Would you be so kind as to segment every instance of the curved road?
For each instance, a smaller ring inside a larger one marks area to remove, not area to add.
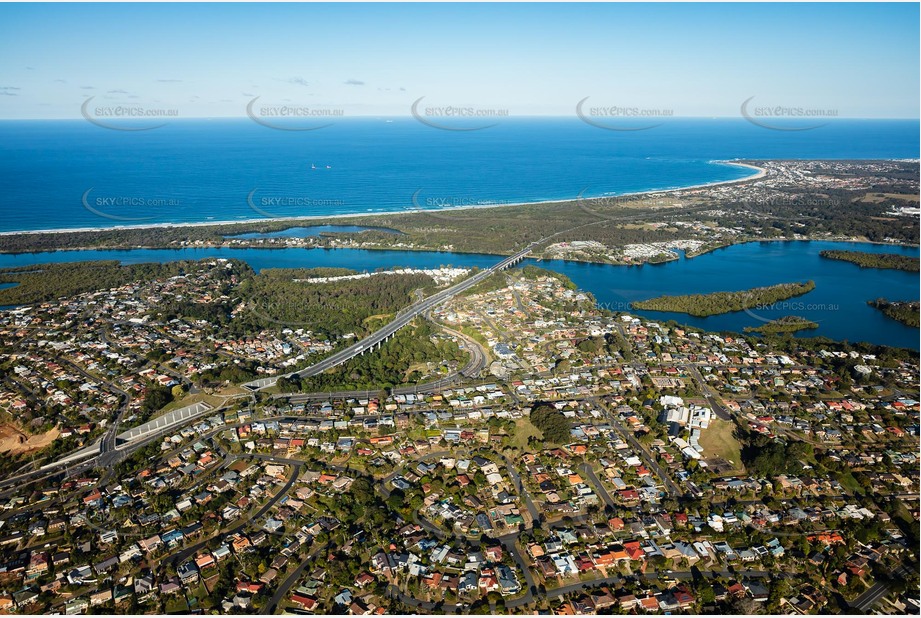
[[[373,348],[393,335],[396,331],[405,326],[416,317],[425,313],[431,309],[482,281],[496,272],[503,270],[519,262],[539,244],[547,239],[542,239],[529,244],[528,246],[491,267],[476,274],[411,306],[397,314],[396,318],[388,324],[364,339],[348,347],[305,369],[285,375],[259,379],[242,385],[251,390],[260,390],[274,385],[279,378],[296,374],[302,377],[310,377],[337,366]]]

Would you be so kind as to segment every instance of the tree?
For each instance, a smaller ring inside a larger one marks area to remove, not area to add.
[[[570,440],[571,434],[571,424],[561,412],[551,405],[545,404],[538,404],[532,411],[530,415],[530,421],[535,427],[541,431],[545,443],[558,444],[565,444]]]

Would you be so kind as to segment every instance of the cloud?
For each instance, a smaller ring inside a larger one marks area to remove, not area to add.
[[[59,79],[61,78],[53,80],[56,83],[66,83],[68,82],[64,79]]]
[[[289,83],[300,85],[306,87],[310,86],[309,85],[309,81],[308,83],[304,78],[300,77],[293,77],[288,80]]]
[[[80,89],[87,90],[93,90],[96,88],[93,86],[81,86]]]
[[[128,92],[124,90],[118,89],[114,89],[116,90],[111,90],[107,91],[107,94],[128,94]]]
[[[178,79],[157,79],[156,82],[161,83],[180,83],[184,80]]]
[[[349,79],[344,82],[345,85],[360,86],[366,85],[365,84],[365,82],[360,80],[354,79]]]
[[[407,90],[403,87],[401,87],[400,86],[399,91],[404,92]]]
[[[22,89],[20,87],[8,86],[0,86],[0,90],[7,91],[12,91],[14,90],[17,91]]]
[[[0,90],[0,96],[19,96],[18,93],[4,90]]]
[[[256,96],[255,94],[251,93],[244,92],[240,94],[242,95],[240,96],[248,97],[252,97]]]

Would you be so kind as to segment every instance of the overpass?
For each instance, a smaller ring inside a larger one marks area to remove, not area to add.
[[[38,471],[43,471],[99,456],[102,464],[113,459],[105,456],[117,453],[124,450],[137,441],[148,438],[157,434],[170,431],[176,425],[203,415],[213,409],[209,403],[200,402],[171,411],[143,424],[120,433],[111,440],[106,436],[98,441],[84,448],[69,454],[51,463],[42,466]]]
[[[488,269],[484,270],[465,280],[418,302],[397,313],[396,318],[382,328],[352,345],[303,370],[279,376],[263,378],[246,383],[242,386],[252,391],[256,391],[273,386],[282,377],[289,377],[295,375],[302,377],[311,377],[342,364],[366,352],[378,349],[382,343],[389,339],[400,329],[410,323],[413,319],[482,281],[495,273],[513,266],[521,261],[539,244],[546,239],[542,239],[532,243]]]

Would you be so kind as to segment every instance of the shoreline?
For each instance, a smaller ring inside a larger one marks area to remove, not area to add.
[[[768,174],[765,169],[751,164],[733,160],[712,160],[708,164],[739,167],[751,170],[755,173],[743,178],[702,183],[680,187],[660,189],[654,189],[593,197],[584,197],[526,202],[487,204],[469,205],[430,209],[411,209],[392,211],[323,215],[311,215],[277,218],[263,218],[221,221],[140,224],[99,227],[69,228],[57,228],[37,230],[5,231],[0,232],[0,236],[23,235],[97,233],[110,231],[209,227],[214,226],[249,225],[260,223],[269,223],[319,221],[419,214],[448,213],[463,211],[513,207],[548,205],[585,202],[615,198],[627,198],[694,190],[753,181],[763,178]]]
[[[509,253],[493,253],[481,251],[441,250],[425,248],[357,247],[327,247],[323,246],[307,247],[266,246],[262,247],[230,247],[222,245],[210,245],[171,247],[137,245],[126,248],[102,248],[86,247],[16,251],[0,251],[0,255],[25,255],[86,252],[95,251],[129,252],[138,251],[189,251],[219,249],[246,251],[282,251],[292,249],[334,251],[385,251],[397,253],[431,253],[465,255],[480,255],[500,257],[507,257]],[[607,266],[628,267],[659,266],[684,259],[690,260],[736,246],[754,243],[826,242],[833,243],[860,244],[911,249],[921,249],[921,244],[897,243],[856,239],[798,238],[745,238],[712,248],[708,250],[689,256],[656,262],[622,263],[589,260],[581,258],[565,257],[548,258],[540,256],[527,258],[542,262],[558,261]],[[78,260],[81,261],[105,261],[105,257],[98,260]]]

